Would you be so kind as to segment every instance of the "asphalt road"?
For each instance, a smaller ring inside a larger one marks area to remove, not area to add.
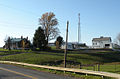
[[[20,67],[11,65],[4,64],[0,64],[0,79],[76,79],[71,77],[66,76],[58,75],[45,72],[42,72],[30,69]]]

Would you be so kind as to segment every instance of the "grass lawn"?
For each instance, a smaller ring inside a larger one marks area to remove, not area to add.
[[[110,63],[108,64],[100,65],[100,71],[109,72],[116,73],[120,74],[120,63],[116,63],[118,64],[114,63],[110,64],[112,63]],[[96,70],[97,71],[98,70],[97,65],[96,66],[92,67],[94,66],[88,67],[83,67],[83,69],[91,70]],[[95,68],[96,69],[94,69],[94,68]]]
[[[80,68],[80,64],[85,65],[87,65],[89,66],[87,67],[84,66],[81,68],[86,69],[94,70],[95,67],[91,66],[88,65],[95,65],[98,63],[103,64],[104,65],[100,65],[100,71],[105,71],[109,72],[120,73],[120,52],[106,51],[101,51],[87,50],[87,53],[86,50],[80,50],[78,51],[68,51],[67,58],[67,67],[76,68]],[[64,65],[63,61],[64,57],[64,55],[63,50],[59,50],[44,52],[43,51],[39,52],[34,52],[30,50],[31,53],[26,53],[28,51],[22,51],[25,53],[16,54],[13,53],[20,52],[21,52],[21,50],[11,50],[13,51],[4,52],[0,52],[0,55],[7,55],[9,56],[4,56],[0,58],[0,60],[13,61],[23,62],[27,63],[36,64],[44,65],[57,66],[63,67]],[[12,56],[9,54],[13,54]],[[119,63],[116,63],[117,62]],[[97,71],[97,68],[96,69]]]
[[[101,63],[104,65],[100,65],[100,71],[104,71],[111,72],[120,73],[120,63],[119,65],[120,59],[120,52],[106,51],[96,51],[96,52],[91,50],[86,52],[86,50],[81,50],[79,51],[68,51],[67,58],[67,67],[78,68],[80,68],[80,64],[85,65],[96,65],[97,63]],[[20,51],[22,50],[11,50],[13,51],[3,52],[5,51],[1,52],[0,51],[0,55],[7,55],[9,56],[2,56],[0,59],[0,60],[13,61],[23,62],[33,64],[47,65],[54,66],[59,66],[63,67],[64,66],[63,59],[64,59],[64,55],[63,50],[59,50],[44,52],[43,51],[39,52],[34,52],[30,50],[30,53],[26,53],[28,51],[22,51],[23,52],[25,53],[13,54],[17,52],[22,52]],[[83,66],[82,68],[84,69],[88,69],[93,70],[94,68],[93,66],[85,67]],[[100,78],[94,78],[97,79],[102,79]],[[9,55],[11,54],[12,54],[14,55]],[[86,78],[89,79],[91,78]],[[55,73],[57,73],[56,71]],[[116,63],[117,62],[119,63]],[[109,63],[111,64],[108,64]]]
[[[0,51],[8,51],[8,49],[6,49],[0,48]]]
[[[64,71],[61,71],[49,69],[40,68],[27,66],[19,65],[14,65],[17,66],[22,67],[30,69],[33,69],[38,71],[47,72],[55,74],[61,75],[65,76],[63,75],[73,77],[76,79],[114,79],[116,78],[106,77],[102,78],[101,76],[93,75],[88,74],[86,77],[86,74],[79,73],[65,72],[64,74]]]
[[[62,71],[58,71],[45,69],[41,68],[33,67],[23,66],[27,68],[32,68],[33,69],[42,71],[47,72],[49,72],[55,74],[64,75],[73,77],[81,79],[103,79],[101,76],[89,75],[86,76],[85,74],[75,73],[69,72],[65,72],[65,73]],[[106,79],[113,79],[115,78],[105,77],[103,78]]]
[[[41,52],[39,53],[24,53],[13,55],[1,57],[0,60],[5,60],[14,61],[18,61],[30,63],[39,64],[44,64],[47,65],[45,64],[52,65],[61,65],[63,61],[64,57],[64,54],[62,53],[57,53],[45,52]],[[91,56],[87,54],[68,54],[67,61],[68,59],[68,64],[73,65],[79,65],[80,63],[85,64],[91,64],[96,63],[100,61],[101,61],[103,60],[99,57]],[[3,54],[4,53],[5,55],[4,51],[3,53],[0,54]],[[6,54],[10,54],[10,53],[6,52],[8,53]],[[11,55],[12,54],[13,54],[12,52]]]
[[[57,50],[60,52],[54,51],[46,52],[40,51],[42,52],[35,52],[31,51],[33,52],[29,51],[32,53],[25,53],[28,51],[14,50],[13,51],[5,52],[0,52],[0,55],[9,55],[9,56],[4,56],[0,58],[0,60],[3,60],[18,61],[37,64],[53,65],[57,66],[58,64],[58,66],[63,64],[64,55],[63,51],[61,51]],[[79,66],[80,64],[85,65],[91,65],[91,64],[93,65],[99,63],[109,63],[120,62],[120,52],[115,52],[111,51],[111,52],[108,51],[92,53],[90,52],[89,54],[89,50],[87,53],[83,51],[68,51],[67,58],[67,64],[70,65],[74,65]],[[19,51],[20,52],[24,52],[22,53],[19,54]],[[12,54],[14,55],[10,55],[8,54]],[[14,53],[18,53],[18,54],[16,54]]]
[[[4,49],[0,48],[0,56],[9,55],[22,53],[21,52],[23,53],[28,52],[33,52],[30,50],[11,50],[9,51],[8,49]]]

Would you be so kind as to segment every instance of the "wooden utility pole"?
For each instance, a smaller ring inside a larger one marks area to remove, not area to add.
[[[69,21],[67,21],[67,25],[66,34],[66,40],[65,47],[64,60],[64,66],[66,69],[66,65],[67,53],[67,48],[68,36],[68,29]]]

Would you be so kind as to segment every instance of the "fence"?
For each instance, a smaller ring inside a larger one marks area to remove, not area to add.
[[[81,69],[67,68],[57,67],[48,66],[40,65],[31,64],[19,62],[5,61],[0,61],[0,63],[5,63],[16,64],[29,66],[36,67],[44,68],[49,69],[51,69],[63,71],[67,71],[77,73],[82,73],[87,74],[98,75],[103,77],[104,76],[113,77],[119,79],[120,79],[120,75],[118,74],[105,72],[95,71],[82,69]]]
[[[88,65],[81,65],[80,69],[84,69],[96,71],[103,71],[107,72],[120,73],[120,63],[116,63],[118,64],[102,64]]]

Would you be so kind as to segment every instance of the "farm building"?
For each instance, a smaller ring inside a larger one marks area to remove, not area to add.
[[[5,42],[4,48],[6,49],[10,48],[11,49],[29,49],[31,44],[29,40],[28,41],[28,36],[27,38],[23,38],[21,35],[21,38],[8,38]]]
[[[100,38],[93,38],[92,43],[92,47],[95,48],[113,48],[113,46],[112,42],[111,37],[105,37],[101,36]]]

